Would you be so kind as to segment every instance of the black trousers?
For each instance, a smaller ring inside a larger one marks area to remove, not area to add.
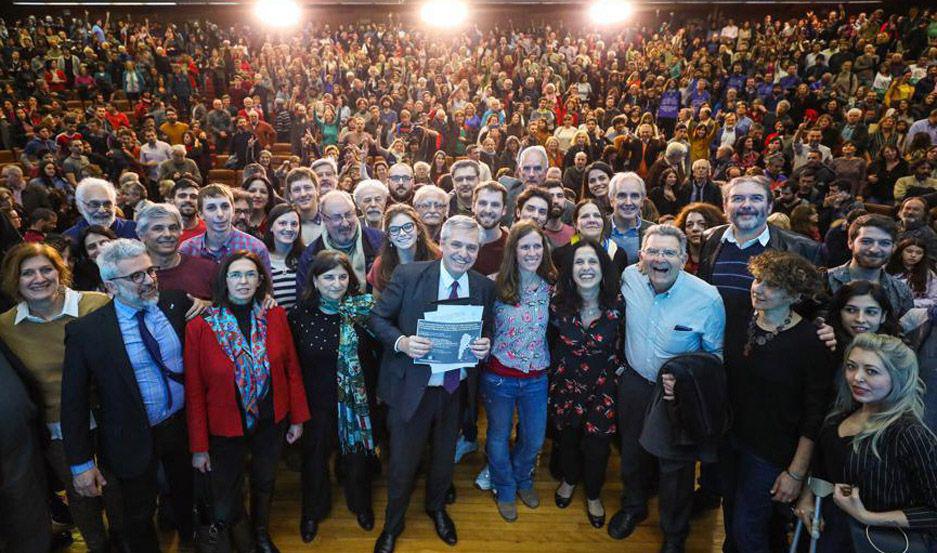
[[[302,517],[318,521],[327,517],[331,507],[331,488],[329,474],[329,461],[333,453],[338,449],[337,415],[334,408],[313,410],[310,421],[305,423],[302,441]],[[347,506],[350,511],[358,513],[371,509],[371,457],[363,452],[344,455],[339,452],[337,462],[342,463],[344,471],[344,493]]]
[[[45,470],[41,453],[39,449],[39,437],[34,433],[28,433],[28,438],[11,452],[5,452],[0,461],[0,551],[7,553],[31,553],[48,551],[50,546],[50,518]]]
[[[559,431],[554,443],[558,450],[560,468],[563,479],[566,483],[574,485],[581,480],[584,485],[587,498],[591,500],[599,499],[604,482],[610,449],[611,437],[587,434],[583,428],[570,427]]]
[[[692,507],[692,496],[695,478],[693,461],[676,461],[657,458],[646,451],[639,442],[647,408],[653,396],[654,383],[648,381],[633,370],[628,369],[620,376],[617,403],[621,441],[621,475],[624,489],[621,510],[634,514],[646,514],[648,500],[651,494],[651,481],[659,464],[659,504],[661,529],[666,538],[676,541],[685,540],[689,533],[689,524]]]
[[[441,387],[428,387],[425,391],[417,410],[409,420],[404,420],[392,406],[388,411],[388,423],[390,434],[390,458],[388,472],[388,500],[385,516],[384,531],[397,536],[402,532],[417,469],[426,443],[431,440],[432,444],[428,474],[425,507],[429,512],[445,509],[445,493],[452,481],[455,448],[459,430],[461,406],[461,394],[459,389],[450,394]]]
[[[209,449],[211,466],[211,483],[215,504],[215,519],[233,526],[243,515],[243,488],[245,472],[249,472],[253,525],[266,527],[269,516],[269,508],[275,486],[276,467],[280,457],[287,424],[286,418],[278,424],[268,418],[261,418],[249,434],[237,437],[227,437],[211,436]]]
[[[193,482],[191,460],[188,450],[188,441],[185,411],[181,410],[170,418],[151,428],[154,444],[154,456],[148,468],[139,476],[119,479],[120,498],[122,506],[123,523],[121,529],[122,539],[134,553],[160,552],[159,544],[153,519],[155,514],[158,491],[157,475],[158,465],[162,463],[171,491],[173,511],[177,514],[180,533],[190,538],[192,534]]]

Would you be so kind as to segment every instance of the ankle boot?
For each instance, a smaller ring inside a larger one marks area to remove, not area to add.
[[[273,543],[268,531],[272,498],[272,494],[266,493],[260,493],[256,494],[252,494],[251,500],[252,520],[254,528],[255,538],[256,553],[280,553],[278,549]]]

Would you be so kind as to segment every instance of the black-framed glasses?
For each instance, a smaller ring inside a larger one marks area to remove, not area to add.
[[[96,211],[102,208],[110,210],[114,207],[114,203],[110,200],[102,201],[93,200],[91,201],[81,201],[89,210]]]
[[[156,279],[158,274],[158,268],[155,266],[151,266],[146,269],[134,272],[130,274],[126,275],[112,277],[110,280],[118,280],[125,279],[130,281],[135,284],[141,284],[144,280],[146,276],[150,276],[151,278]]]
[[[409,234],[413,231],[415,227],[415,223],[409,222],[399,226],[389,226],[387,231],[390,236],[396,236],[402,233]]]

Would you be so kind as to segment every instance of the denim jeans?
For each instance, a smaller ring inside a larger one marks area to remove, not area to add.
[[[505,377],[487,372],[482,374],[481,387],[488,419],[486,452],[488,456],[492,486],[501,501],[513,501],[518,490],[527,490],[533,487],[534,464],[544,441],[546,426],[548,382],[545,370],[542,375],[529,378],[517,378]],[[509,445],[515,407],[517,408],[519,423],[515,444],[512,450]]]
[[[774,501],[769,491],[783,470],[740,446],[736,451],[736,469],[735,496],[732,515],[732,534],[739,551],[747,553],[768,553],[773,550],[772,545],[776,539],[775,530],[777,522],[776,514],[788,506]]]

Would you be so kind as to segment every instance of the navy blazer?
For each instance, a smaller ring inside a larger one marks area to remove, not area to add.
[[[115,307],[112,301],[97,310],[68,323],[65,328],[65,358],[62,383],[61,422],[66,459],[69,465],[77,465],[92,459],[95,453],[89,430],[89,412],[94,408],[99,438],[99,463],[105,465],[120,478],[130,478],[142,475],[149,466],[153,453],[153,440],[146,411],[133,368],[126,350],[118,321]],[[185,314],[193,303],[183,291],[161,291],[158,305],[170,322],[184,346],[185,328]]]
[[[493,329],[493,303],[495,299],[494,282],[475,271],[469,270],[469,298],[452,301],[438,301],[438,295],[441,261],[410,262],[397,267],[389,283],[373,308],[368,324],[370,329],[385,346],[378,381],[378,397],[391,407],[399,410],[404,420],[409,420],[417,409],[431,375],[429,365],[414,364],[411,358],[404,353],[394,351],[394,345],[401,336],[415,335],[418,321],[428,311],[435,311],[440,304],[466,304],[483,306],[483,335],[490,337]],[[468,369],[470,378],[474,378],[475,366]]]

